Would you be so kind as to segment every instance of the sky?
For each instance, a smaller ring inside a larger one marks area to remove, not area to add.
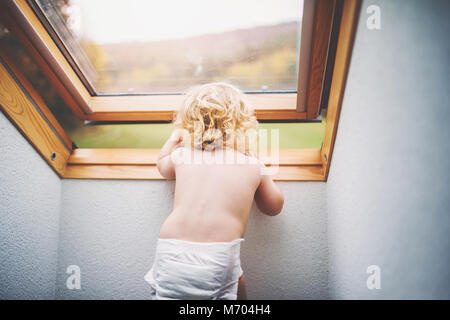
[[[146,41],[183,38],[208,33],[217,33],[242,28],[299,20],[303,10],[303,0],[228,0],[224,1],[214,0],[87,0],[72,0],[72,5],[70,9],[72,27],[80,35],[87,37],[99,44],[135,41]]]

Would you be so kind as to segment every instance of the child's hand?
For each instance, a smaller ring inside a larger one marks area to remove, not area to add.
[[[182,130],[176,129],[178,130],[174,130],[169,139],[171,141],[175,143],[180,143],[183,139],[183,134]]]
[[[182,142],[183,140],[183,131],[178,129],[176,129],[171,135],[164,145],[161,149],[158,157],[158,161],[163,158],[169,155],[176,149],[183,146]]]
[[[184,146],[184,134],[186,133],[185,130],[180,129],[176,129],[171,135],[169,139],[168,140],[173,147],[172,151],[173,150]]]

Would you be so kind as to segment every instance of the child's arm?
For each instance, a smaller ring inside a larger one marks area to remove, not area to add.
[[[280,213],[283,207],[284,203],[284,196],[279,187],[275,183],[270,175],[265,174],[262,175],[260,184],[255,193],[254,197],[258,208],[265,214],[272,216],[274,216]],[[260,164],[263,169],[265,166],[261,160]]]
[[[283,207],[284,203],[284,197],[281,191],[269,175],[263,175],[259,186],[255,194],[255,201],[259,209],[264,213],[272,216],[276,215],[280,213]]]
[[[179,147],[182,140],[182,134],[178,131],[174,131],[171,136],[166,142],[160,151],[157,162],[157,167],[159,171],[162,176],[168,179],[175,179],[175,167],[173,162],[171,159],[171,153],[178,147]]]

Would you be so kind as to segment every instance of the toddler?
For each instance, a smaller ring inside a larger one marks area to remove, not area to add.
[[[225,83],[212,83],[193,88],[186,95],[174,122],[175,130],[161,150],[158,158],[157,167],[163,177],[176,180],[173,210],[161,227],[156,249],[155,259],[152,267],[145,277],[151,288],[152,299],[216,299],[233,300],[246,298],[245,282],[240,260],[240,250],[253,200],[261,211],[268,215],[277,215],[282,209],[284,202],[283,194],[269,175],[263,174],[264,164],[248,150],[248,130],[257,128],[257,122],[252,109],[245,100],[243,93],[233,86]]]

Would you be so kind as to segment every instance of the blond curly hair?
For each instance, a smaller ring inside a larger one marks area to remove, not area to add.
[[[205,84],[191,88],[186,94],[180,107],[175,116],[174,123],[175,129],[185,130],[190,136],[192,147],[199,147],[203,150],[208,147],[227,146],[239,149],[246,149],[246,134],[249,129],[256,129],[258,125],[253,109],[246,100],[244,95],[239,89],[232,85],[220,82]]]

